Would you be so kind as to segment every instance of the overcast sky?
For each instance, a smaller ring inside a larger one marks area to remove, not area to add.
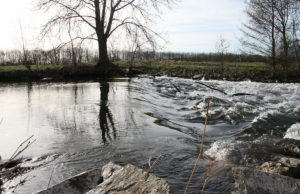
[[[181,0],[173,9],[166,11],[162,17],[164,21],[158,21],[156,28],[163,31],[168,41],[163,50],[186,52],[215,52],[215,42],[222,36],[231,43],[230,50],[237,53],[240,45],[237,39],[241,36],[240,30],[241,24],[245,17],[243,13],[244,7],[244,0]],[[21,48],[22,42],[20,29],[23,29],[24,38],[27,46],[32,48],[43,47],[43,42],[38,39],[41,26],[45,20],[45,15],[35,10],[34,3],[38,0],[1,0],[0,13],[0,21],[1,25],[0,36],[0,50]]]

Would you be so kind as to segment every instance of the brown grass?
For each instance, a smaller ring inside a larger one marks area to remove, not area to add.
[[[9,159],[4,164],[0,166],[0,193],[5,189],[1,188],[6,182],[10,180],[16,176],[21,175],[25,172],[25,170],[22,170],[22,169],[19,164],[20,163],[16,161],[16,158],[22,153],[36,141],[36,139],[33,139],[33,135],[27,139],[20,144]],[[14,188],[13,191],[20,185],[24,184],[28,177],[22,179],[22,176],[21,176],[20,181],[20,182],[9,188]],[[10,168],[6,169],[9,165],[15,165]],[[16,164],[11,164],[14,163]]]
[[[194,165],[193,170],[190,176],[189,180],[185,189],[185,190],[184,194],[188,193],[187,192],[192,179],[197,167],[199,161],[202,156],[203,152],[203,148],[205,136],[205,133],[207,125],[208,118],[208,114],[210,103],[209,99],[208,102],[206,112],[205,126],[203,131],[201,143],[201,147],[200,152],[196,161]]]

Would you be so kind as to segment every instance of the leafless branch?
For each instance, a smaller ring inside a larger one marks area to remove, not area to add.
[[[27,139],[21,143],[12,155],[7,162],[4,163],[3,168],[6,168],[7,165],[17,157],[30,146],[36,141],[36,139],[32,140],[33,136],[34,137],[33,135],[31,136]]]

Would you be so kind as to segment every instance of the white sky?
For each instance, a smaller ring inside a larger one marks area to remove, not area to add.
[[[163,50],[169,51],[192,52],[215,52],[215,44],[221,35],[230,42],[230,51],[237,52],[240,46],[237,38],[241,37],[240,29],[241,23],[245,18],[243,13],[244,7],[244,0],[182,0],[172,9],[166,11],[162,17],[163,21],[159,21],[154,28],[164,32],[168,41]],[[43,41],[39,40],[39,32],[46,16],[34,8],[34,3],[38,0],[1,0],[0,15],[0,22],[1,26],[0,35],[0,50],[13,49],[20,49],[22,44],[20,23],[21,24],[27,48],[41,48],[44,46]]]

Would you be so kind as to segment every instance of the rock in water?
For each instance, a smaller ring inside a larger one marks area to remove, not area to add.
[[[87,194],[102,194],[106,193],[113,194],[124,194],[145,193],[143,194],[152,193],[167,194],[171,193],[170,188],[168,184],[165,180],[160,179],[154,175],[145,171],[134,166],[129,164],[123,167],[114,163],[110,163],[102,167],[102,172],[103,182],[94,189],[89,191]]]
[[[288,139],[284,139],[279,142],[275,144],[275,151],[279,152],[281,154],[288,156],[300,157],[300,140]]]
[[[38,194],[61,193],[68,193],[77,194],[81,193],[96,194],[102,194],[106,193],[113,194],[133,194],[137,193],[152,194],[156,193],[163,194],[167,194],[171,193],[170,188],[167,182],[158,178],[154,175],[150,173],[144,171],[134,166],[129,164],[124,167],[110,162],[110,163],[102,167],[102,174],[99,169],[95,169],[82,173],[64,181],[60,183],[38,193]]]
[[[196,74],[198,75],[195,75],[191,78],[193,79],[197,79],[195,80],[200,79],[202,78],[202,75],[200,74]]]
[[[269,173],[274,174],[278,174],[288,176],[289,172],[289,167],[286,166],[281,163],[271,162],[266,162],[256,168],[258,170]]]
[[[85,193],[90,190],[96,187],[102,181],[100,169],[95,169],[85,172],[84,172],[64,181],[45,190],[38,192],[38,194],[67,193],[78,194]]]
[[[278,174],[288,176],[295,178],[300,178],[300,159],[294,158],[289,157],[279,156],[276,160],[263,163],[263,164],[255,168],[258,170],[269,173],[274,174]]]
[[[235,183],[237,190],[239,191],[235,193],[248,194],[254,193],[275,194],[287,193],[292,194],[300,194],[300,180],[289,177],[276,174],[272,174],[245,167],[236,167],[232,169],[233,175],[235,179]]]

